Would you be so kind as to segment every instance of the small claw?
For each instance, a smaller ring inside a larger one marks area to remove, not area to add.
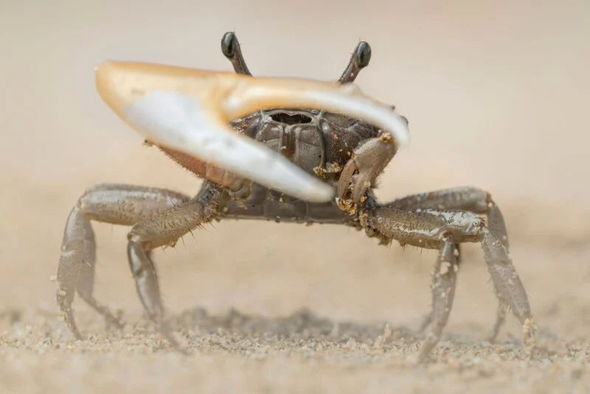
[[[367,190],[374,185],[377,177],[396,153],[397,148],[390,134],[384,133],[382,136],[368,140],[363,144],[355,149],[352,157],[345,166],[341,174],[337,187],[337,197],[345,200],[350,190],[350,199],[355,203],[359,203]]]
[[[353,157],[347,163],[343,169],[340,175],[339,181],[337,185],[336,196],[340,199],[344,199],[347,192],[348,192],[351,185],[353,181],[354,174],[358,171],[358,168],[355,161]]]
[[[353,86],[299,79],[255,78],[231,73],[211,72],[178,67],[126,62],[107,62],[97,69],[97,88],[101,96],[118,115],[144,135],[151,142],[187,153],[246,178],[304,200],[318,202],[331,200],[333,193],[332,188],[308,174],[279,154],[249,138],[239,135],[228,126],[229,121],[262,109],[277,108],[308,108],[328,110],[366,121],[391,133],[398,146],[406,142],[408,138],[407,126],[403,119],[388,107],[365,96]]]

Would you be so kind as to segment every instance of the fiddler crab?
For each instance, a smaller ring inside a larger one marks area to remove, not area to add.
[[[101,184],[88,189],[78,200],[67,218],[59,262],[57,300],[69,328],[76,338],[83,338],[75,322],[72,304],[76,293],[112,325],[122,326],[120,319],[93,297],[95,266],[95,240],[91,221],[131,226],[128,236],[127,256],[138,294],[147,314],[164,337],[177,349],[182,349],[165,319],[156,270],[150,253],[153,249],[174,244],[181,237],[204,223],[224,219],[264,219],[293,222],[341,224],[359,229],[386,246],[396,239],[400,244],[438,250],[432,281],[432,309],[421,328],[427,331],[417,358],[423,361],[438,342],[451,310],[461,257],[459,244],[467,242],[480,242],[500,306],[490,339],[495,339],[509,308],[521,323],[527,349],[533,349],[535,327],[525,289],[509,256],[509,244],[503,216],[488,192],[474,187],[461,187],[413,195],[385,203],[377,201],[373,190],[376,179],[396,153],[409,139],[407,120],[392,108],[366,96],[352,83],[361,69],[368,65],[371,55],[369,43],[359,42],[344,72],[336,83],[302,79],[252,77],[243,58],[236,35],[230,31],[223,36],[221,43],[223,53],[232,63],[235,73],[207,71],[173,66],[131,62],[106,62],[96,69],[96,84],[99,94],[118,116],[138,131],[148,143],[157,147],[171,159],[205,180],[195,197],[164,189],[120,184]]]

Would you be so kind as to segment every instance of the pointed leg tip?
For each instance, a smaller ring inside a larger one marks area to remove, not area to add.
[[[407,358],[408,364],[415,367],[423,365],[429,360],[430,350],[425,350],[423,346],[418,352],[418,353],[411,355]]]
[[[522,327],[523,339],[525,350],[529,358],[533,358],[535,351],[537,348],[536,339],[536,335],[537,327],[532,317],[525,319]]]
[[[163,322],[159,324],[158,330],[160,334],[169,344],[172,349],[176,352],[185,356],[191,355],[193,353],[189,349],[182,345],[180,343],[175,337],[172,332],[170,328],[169,323]]]

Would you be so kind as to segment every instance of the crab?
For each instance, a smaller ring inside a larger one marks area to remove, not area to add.
[[[96,69],[96,81],[99,94],[117,115],[141,133],[148,144],[155,146],[179,164],[203,179],[200,191],[193,197],[160,188],[115,184],[101,184],[88,189],[78,200],[67,219],[59,262],[57,300],[67,325],[76,338],[83,338],[75,322],[72,304],[76,293],[112,325],[122,327],[122,321],[94,298],[95,242],[91,221],[131,226],[127,246],[128,260],[138,294],[146,313],[162,335],[176,348],[181,348],[166,320],[156,271],[151,255],[153,249],[174,244],[181,237],[204,223],[225,219],[263,219],[292,222],[341,224],[360,230],[386,245],[395,240],[401,244],[438,250],[432,281],[432,309],[421,328],[427,331],[417,357],[423,361],[439,341],[451,311],[461,257],[460,243],[480,242],[499,304],[490,340],[496,337],[509,308],[522,325],[524,341],[528,348],[533,347],[535,328],[526,292],[510,258],[507,231],[501,211],[488,192],[474,187],[460,187],[409,196],[386,203],[378,202],[374,193],[375,181],[396,153],[408,140],[407,120],[395,112],[395,108],[365,96],[353,83],[360,70],[369,64],[372,48],[364,41],[357,45],[344,72],[335,83],[298,79],[252,77],[244,60],[236,34],[228,31],[221,40],[222,53],[232,62],[235,73],[205,71],[187,68],[131,62],[106,62]]]

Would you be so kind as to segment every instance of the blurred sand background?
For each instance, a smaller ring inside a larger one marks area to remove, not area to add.
[[[590,392],[590,205],[588,201],[590,70],[590,3],[586,1],[516,1],[384,2],[170,1],[0,1],[0,213],[0,392],[382,392],[457,392],[466,390],[536,392]],[[429,364],[413,368],[407,361],[420,343],[414,331],[429,306],[429,280],[435,252],[381,246],[349,228],[254,222],[221,222],[188,236],[174,248],[155,252],[168,312],[178,320],[182,338],[196,353],[186,358],[168,350],[145,321],[125,259],[125,228],[96,223],[99,262],[96,294],[100,300],[121,311],[129,324],[122,333],[106,332],[100,318],[79,301],[76,305],[82,330],[92,336],[87,342],[74,342],[57,315],[54,276],[63,227],[68,212],[84,189],[99,182],[117,182],[164,187],[195,194],[200,182],[153,149],[142,146],[140,137],[113,115],[94,92],[93,67],[107,59],[150,61],[218,70],[231,70],[218,45],[223,32],[236,30],[251,71],[257,75],[335,79],[340,75],[355,44],[362,39],[373,45],[372,63],[356,80],[366,93],[393,104],[410,120],[412,143],[393,160],[382,178],[378,195],[383,201],[412,193],[470,184],[492,191],[505,214],[511,236],[513,259],[526,285],[547,354],[533,361],[525,360],[519,345],[520,329],[511,317],[496,346],[483,341],[495,316],[496,302],[478,246],[467,245],[453,312],[444,338]],[[395,333],[387,336],[386,321]]]

